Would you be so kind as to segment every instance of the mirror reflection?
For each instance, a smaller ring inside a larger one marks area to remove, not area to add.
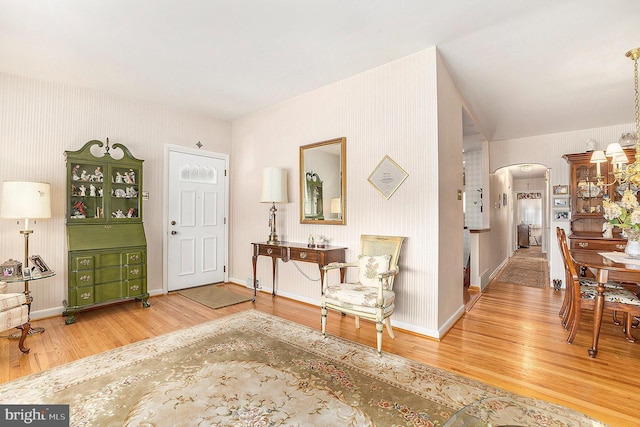
[[[346,200],[345,194],[346,186],[346,138],[338,138],[300,147],[300,161],[301,223],[346,224],[345,212]]]

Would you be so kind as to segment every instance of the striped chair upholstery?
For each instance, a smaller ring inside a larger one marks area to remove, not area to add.
[[[22,333],[18,345],[19,349],[24,353],[28,353],[29,349],[23,346],[30,328],[29,319],[29,312],[24,293],[8,293],[8,286],[6,282],[0,282],[0,330],[3,331],[15,328],[21,329]]]

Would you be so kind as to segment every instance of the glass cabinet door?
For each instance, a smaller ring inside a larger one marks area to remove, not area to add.
[[[136,168],[126,168],[112,167],[111,172],[111,189],[110,218],[115,219],[129,219],[140,218],[139,186],[140,170]]]
[[[104,167],[100,164],[94,163],[76,162],[71,165],[69,180],[69,197],[66,197],[70,204],[68,208],[69,220],[82,220],[101,219],[104,215],[104,180],[103,173]]]
[[[605,193],[603,189],[597,185],[597,176],[596,165],[581,165],[576,168],[576,215],[586,214],[601,215],[603,211],[602,204]]]

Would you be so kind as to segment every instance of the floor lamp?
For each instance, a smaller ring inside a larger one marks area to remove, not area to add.
[[[0,217],[4,219],[15,219],[19,220],[24,219],[24,229],[19,232],[24,235],[24,262],[22,267],[23,271],[28,269],[29,257],[29,235],[33,233],[33,230],[29,229],[29,220],[34,219],[51,218],[51,200],[50,183],[19,181],[4,181],[2,189],[1,210]],[[29,287],[29,280],[24,280],[24,291],[30,311],[32,301],[33,301]],[[30,335],[43,332],[44,328],[31,328]]]
[[[267,243],[270,244],[278,244],[279,242],[276,232],[276,210],[275,203],[288,203],[287,190],[287,170],[275,167],[266,167],[263,172],[263,182],[261,202],[264,203],[272,203],[269,222],[270,228],[270,234]]]

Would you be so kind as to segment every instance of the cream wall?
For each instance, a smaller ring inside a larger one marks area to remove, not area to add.
[[[148,288],[151,293],[162,293],[163,238],[164,144],[184,145],[193,148],[199,140],[204,150],[227,154],[231,153],[231,123],[191,114],[167,107],[92,90],[39,81],[0,73],[0,180],[29,180],[50,182],[52,187],[52,218],[33,224],[34,233],[30,239],[30,253],[41,255],[47,264],[58,273],[52,279],[30,282],[33,297],[32,318],[59,315],[62,311],[62,300],[66,298],[67,284],[67,256],[65,222],[66,169],[64,151],[80,149],[88,140],[109,138],[112,143],[119,142],[128,147],[134,156],[144,160],[144,189],[150,193],[149,200],[143,202],[145,228],[148,246]],[[24,253],[24,241],[19,231],[24,225],[8,220],[0,220],[0,263],[10,258],[22,260]],[[22,283],[11,285],[12,291],[22,291]]]
[[[514,213],[515,205],[511,190],[513,187],[513,175],[507,170],[501,170],[490,176],[491,190],[494,195],[493,202],[489,206],[491,227],[489,232],[480,234],[480,244],[481,274],[485,275],[485,282],[487,277],[493,278],[499,269],[507,260],[510,255],[510,241],[513,237],[510,227]],[[507,204],[505,207],[501,202],[499,207],[495,206],[498,201],[498,195],[500,195],[500,200],[503,193],[507,194]],[[486,286],[487,282],[482,284]]]
[[[440,336],[440,326],[454,316],[462,305],[462,207],[451,187],[462,188],[461,109],[459,100],[444,107],[443,114],[455,121],[453,135],[448,135],[442,120],[437,120],[437,79],[449,78],[445,90],[452,92],[452,82],[443,66],[436,68],[437,55],[434,47],[286,101],[233,123],[231,202],[231,280],[243,283],[252,274],[251,243],[265,241],[268,235],[268,204],[259,204],[262,169],[268,166],[284,167],[289,171],[289,203],[278,205],[277,230],[282,240],[305,242],[310,234],[326,236],[330,244],[348,247],[347,260],[357,257],[360,234],[400,235],[406,237],[400,264],[401,271],[394,288],[398,294],[393,324],[431,336]],[[299,224],[299,146],[338,137],[346,137],[347,155],[347,226]],[[319,305],[320,287],[317,265],[278,261],[277,294]],[[386,200],[366,179],[385,155],[390,155],[410,176],[390,199]],[[257,275],[265,289],[271,289],[271,261],[267,258],[259,258]],[[440,169],[437,164],[450,161],[458,167]],[[443,211],[448,215],[444,225],[439,218]],[[439,203],[451,205],[451,209],[438,209]],[[443,138],[445,146],[438,148],[438,138]],[[269,294],[260,294],[258,298],[269,298]]]
[[[437,111],[438,123],[437,134],[438,160],[434,182],[438,182],[438,214],[436,218],[439,240],[433,248],[437,249],[438,265],[437,290],[438,312],[438,337],[442,336],[464,312],[462,285],[463,281],[464,227],[464,219],[462,198],[463,182],[463,99],[441,57],[436,51],[437,89]]]

